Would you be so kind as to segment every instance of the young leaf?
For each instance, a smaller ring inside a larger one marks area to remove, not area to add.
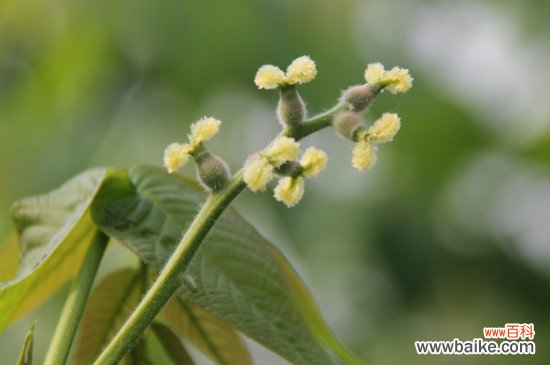
[[[183,345],[181,341],[177,335],[168,327],[162,324],[158,323],[152,323],[151,328],[159,340],[165,352],[174,363],[176,364],[195,365],[195,363]]]
[[[334,336],[325,323],[313,301],[297,275],[279,251],[267,241],[232,209],[228,209],[219,219],[196,254],[186,273],[193,278],[197,290],[182,290],[180,296],[184,301],[198,306],[233,325],[245,334],[296,364],[328,364],[332,361],[322,345],[327,345],[347,363],[360,363]],[[158,169],[147,167],[140,167],[111,176],[115,181],[105,185],[92,208],[93,218],[103,231],[131,248],[147,263],[159,270],[170,255],[186,227],[193,217],[202,197],[188,180],[175,176],[171,176]],[[114,201],[113,196],[123,197]]]
[[[18,360],[17,365],[33,365],[33,350],[34,336],[34,332],[35,324],[33,324],[30,329],[26,336],[22,350]]]
[[[139,302],[145,289],[146,278],[144,272],[131,269],[124,269],[115,272],[104,278],[92,292],[84,313],[81,328],[82,328],[73,362],[77,364],[91,364],[102,349],[114,335],[118,329],[122,325],[133,309]],[[130,353],[123,362],[134,363],[135,354]]]
[[[89,207],[102,182],[108,173],[106,169],[93,169],[82,173],[68,181],[59,188],[47,194],[21,200],[13,205],[12,214],[20,244],[21,260],[16,278],[6,283],[0,284],[0,330],[29,311],[63,286],[69,279],[75,275],[82,261],[95,230],[95,226],[89,214]]]
[[[246,347],[236,331],[226,322],[214,317],[197,306],[186,303],[179,297],[175,297],[167,304],[162,313],[166,319],[166,324],[181,336],[185,338],[218,364],[228,364],[251,365],[252,361]]]

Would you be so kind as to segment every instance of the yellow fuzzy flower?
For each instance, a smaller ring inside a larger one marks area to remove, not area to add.
[[[408,69],[404,69],[399,67],[395,67],[390,70],[385,72],[384,73],[381,82],[387,85],[385,88],[394,94],[399,93],[404,93],[412,87],[412,83],[413,79],[410,75]]]
[[[401,125],[400,119],[398,115],[393,113],[385,113],[367,130],[367,134],[370,141],[377,143],[383,143],[391,141],[399,130]]]
[[[315,176],[321,172],[326,166],[327,160],[328,159],[326,153],[320,150],[313,147],[309,147],[302,156],[300,160],[300,164],[303,169],[302,173],[304,177],[311,177]]]
[[[297,84],[301,84],[309,82],[316,78],[317,72],[316,66],[314,61],[310,57],[306,56],[302,56],[294,60],[288,67],[286,73],[286,82],[291,85]]]
[[[216,134],[217,134],[220,128],[221,121],[211,117],[203,117],[196,122],[191,125],[191,133],[189,137],[190,143],[195,146],[202,142],[211,138]]]
[[[166,147],[164,154],[164,165],[167,169],[169,173],[172,173],[184,165],[188,161],[189,157],[189,151],[191,147],[189,144],[173,143]]]
[[[303,195],[304,191],[304,179],[301,177],[292,178],[290,177],[282,177],[279,181],[274,191],[274,195],[275,199],[284,203],[287,207],[291,207],[297,204],[301,199]]]
[[[257,72],[254,81],[259,89],[274,89],[278,87],[282,84],[286,82],[286,77],[283,71],[277,67],[272,65],[263,65]]]
[[[244,171],[243,179],[251,191],[255,192],[258,191],[264,191],[268,183],[272,180],[273,176],[273,166],[265,158],[261,158],[253,159],[245,164]]]
[[[372,63],[367,66],[364,76],[367,83],[370,84],[375,84],[381,82],[382,78],[384,74],[384,66],[380,63]]]
[[[264,155],[266,156],[270,163],[277,167],[283,164],[284,162],[296,159],[300,152],[300,146],[298,142],[291,138],[283,136],[277,139],[264,151]]]
[[[352,164],[357,170],[361,171],[369,168],[373,166],[376,162],[376,155],[375,148],[366,140],[360,140],[355,146],[352,155]]]

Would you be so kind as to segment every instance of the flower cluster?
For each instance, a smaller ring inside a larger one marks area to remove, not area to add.
[[[275,89],[282,86],[301,84],[309,82],[316,78],[317,72],[316,66],[313,60],[307,56],[303,56],[296,59],[287,67],[286,74],[279,68],[273,65],[263,65],[257,72],[254,81],[259,89]]]
[[[301,199],[304,193],[305,179],[316,176],[326,167],[327,155],[321,150],[311,147],[306,150],[299,159],[300,145],[296,140],[331,124],[340,136],[355,143],[352,155],[352,166],[361,171],[372,167],[376,162],[376,153],[379,145],[393,140],[402,125],[398,114],[385,113],[369,127],[366,126],[361,112],[367,109],[378,94],[386,89],[393,93],[404,93],[412,87],[412,78],[407,69],[396,67],[386,71],[381,63],[370,63],[364,73],[366,83],[350,87],[342,93],[340,104],[331,111],[307,120],[305,104],[297,90],[297,85],[309,82],[316,77],[317,71],[314,60],[307,56],[296,58],[288,67],[286,73],[276,66],[270,65],[261,66],[257,72],[254,81],[259,89],[279,89],[280,96],[277,108],[277,118],[284,128],[280,135],[264,149],[250,156],[244,164],[242,175],[243,180],[251,191],[256,192],[266,190],[268,184],[278,175],[279,179],[273,191],[275,199],[290,207],[296,205]],[[224,161],[211,153],[203,146],[203,142],[211,138],[218,132],[221,121],[204,117],[192,125],[188,143],[183,144],[173,143],[166,148],[164,156],[164,164],[170,173],[175,171],[186,163],[191,156],[196,162],[200,181],[211,191],[222,190],[230,179],[230,171]]]
[[[372,63],[374,64],[369,64],[365,71],[364,77],[368,84],[381,84],[386,89],[394,94],[407,92],[412,86],[413,79],[410,75],[408,69],[404,69],[399,67],[395,67],[388,71],[385,71],[384,66],[379,63]]]
[[[382,143],[388,142],[392,140],[400,128],[400,119],[397,114],[391,113],[384,113],[372,126],[365,131],[359,132],[357,137],[357,141],[352,154],[352,165],[360,171],[370,168],[376,163],[376,145]]]
[[[321,172],[326,166],[327,156],[324,152],[315,148],[311,147],[306,150],[299,161],[295,161],[300,152],[300,146],[294,139],[286,137],[280,137],[264,150],[250,157],[245,164],[243,179],[252,192],[265,191],[267,185],[274,177],[276,173],[281,176],[274,191],[274,195],[277,200],[283,202],[289,207],[293,206],[299,202],[303,195],[304,189],[304,178],[310,178],[315,176]]]
[[[208,140],[218,133],[220,127],[221,121],[210,117],[203,117],[191,125],[191,132],[188,136],[189,143],[180,144],[178,143],[172,143],[164,150],[164,165],[167,169],[169,173],[172,173],[186,164],[190,157],[204,141]]]

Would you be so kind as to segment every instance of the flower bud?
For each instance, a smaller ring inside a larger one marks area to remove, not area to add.
[[[213,154],[202,146],[194,155],[193,154],[197,167],[197,173],[201,184],[209,190],[217,191],[224,187],[230,178],[230,170],[226,163],[219,157]]]
[[[280,123],[285,127],[293,128],[303,121],[306,113],[305,109],[305,105],[301,97],[294,86],[280,88],[280,97],[277,108],[277,116]]]
[[[334,119],[333,124],[337,133],[344,138],[348,140],[354,141],[358,141],[358,133],[359,133],[365,130],[365,126],[363,124],[363,118],[357,113],[349,111],[344,111],[336,115]]]
[[[301,199],[303,195],[304,191],[304,179],[301,177],[294,178],[290,177],[282,177],[279,181],[274,191],[274,195],[275,199],[284,203],[287,207],[291,207],[297,204]]]
[[[285,83],[286,83],[286,77],[283,71],[277,67],[272,65],[264,65],[257,71],[254,82],[259,89],[274,89]]]
[[[264,152],[265,157],[267,158],[270,163],[277,167],[283,164],[284,162],[296,159],[300,152],[300,147],[299,143],[292,138],[284,136],[276,139]]]
[[[251,191],[255,192],[260,191],[264,191],[268,183],[272,180],[273,176],[273,167],[265,157],[262,157],[257,154],[255,154],[248,159],[245,164],[244,168],[244,172],[243,179]]]
[[[313,147],[309,147],[302,156],[300,160],[300,164],[302,167],[302,175],[305,177],[310,178],[318,175],[321,171],[325,169],[328,157],[326,153],[321,150],[317,149]]]
[[[191,125],[191,133],[189,136],[189,140],[191,145],[195,146],[211,138],[219,132],[221,121],[211,117],[203,117],[196,122]]]
[[[384,67],[381,63],[373,63],[368,65],[365,71],[364,75],[365,79],[368,84],[375,84],[380,83],[385,72]]]
[[[312,81],[317,76],[317,71],[315,63],[310,57],[306,56],[301,56],[293,61],[288,67],[286,73],[286,81],[289,85],[300,84],[306,83]]]
[[[173,143],[166,147],[164,152],[164,156],[163,160],[164,164],[170,174],[174,172],[181,167],[186,164],[189,158],[189,153],[191,146],[188,144]]]
[[[412,86],[413,79],[410,75],[408,69],[404,69],[399,67],[395,67],[390,70],[385,72],[384,72],[381,83],[389,91],[394,94],[407,92]]]
[[[352,86],[343,92],[341,100],[348,102],[352,107],[353,111],[360,112],[366,109],[370,104],[380,89],[379,83],[374,85],[358,85]]]
[[[366,140],[360,140],[356,145],[353,151],[352,156],[352,164],[357,170],[361,171],[372,167],[376,162],[376,151],[374,147]]]
[[[383,143],[387,142],[392,141],[394,137],[399,130],[401,125],[399,115],[392,113],[384,113],[367,131],[367,136],[370,141],[377,143]]]

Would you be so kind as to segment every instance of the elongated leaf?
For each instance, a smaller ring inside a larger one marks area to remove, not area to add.
[[[99,355],[100,351],[116,333],[138,303],[145,289],[146,277],[144,273],[133,269],[124,269],[115,272],[105,277],[92,292],[83,316],[82,328],[73,362],[77,364],[90,364]],[[135,364],[134,358],[136,354],[131,352],[121,363],[126,364]]]
[[[12,234],[0,247],[0,282],[4,282],[12,279],[16,274],[20,259],[19,248],[19,243],[16,235]]]
[[[33,350],[34,336],[34,332],[35,324],[33,324],[30,329],[26,336],[22,350],[18,360],[17,365],[33,365]]]
[[[205,354],[215,361],[219,364],[233,364],[248,365],[252,364],[250,356],[246,347],[236,331],[227,323],[211,315],[199,307],[191,304],[186,303],[180,298],[177,297],[172,299],[164,309],[163,313],[166,319],[166,323],[177,333],[188,340]]]
[[[327,345],[347,363],[359,363],[338,341],[326,325],[313,301],[298,276],[278,250],[268,242],[233,210],[229,208],[219,219],[189,266],[187,274],[192,277],[197,290],[182,290],[180,297],[187,303],[193,304],[237,327],[243,333],[276,352],[295,364],[328,364],[332,362],[322,344]],[[122,172],[110,178],[117,181],[105,185],[92,209],[94,220],[106,233],[122,242],[136,252],[143,260],[157,269],[161,268],[179,240],[183,231],[192,219],[202,198],[187,180],[169,175],[158,169],[147,167],[138,167],[130,171],[128,177]],[[112,196],[120,196],[124,199],[113,200]]]
[[[195,365],[195,363],[183,345],[181,341],[177,335],[168,327],[162,324],[158,323],[152,323],[151,328],[156,335],[160,341],[165,352],[169,357],[175,364],[188,365]]]
[[[0,330],[29,311],[59,289],[76,274],[86,252],[93,234],[96,229],[89,213],[89,205],[107,174],[106,169],[92,169],[73,178],[59,188],[49,193],[35,197],[24,199],[14,204],[12,213],[20,244],[21,260],[16,278],[6,283],[0,285]]]

